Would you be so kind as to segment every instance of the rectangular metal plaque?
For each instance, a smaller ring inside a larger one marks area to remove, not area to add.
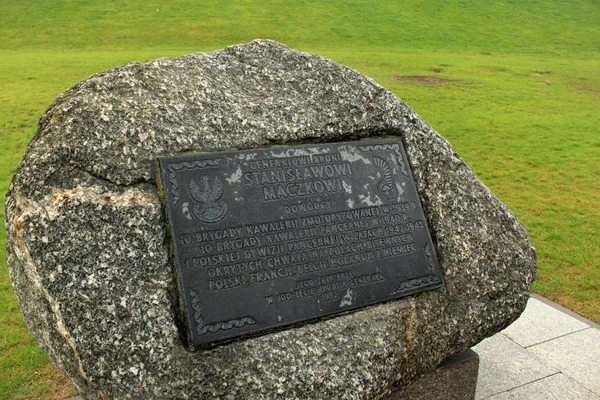
[[[398,138],[256,149],[245,151],[174,156],[159,158],[162,191],[170,230],[178,282],[190,343],[195,346],[224,341],[342,312],[436,288],[442,285],[441,274],[420,201],[402,144]]]

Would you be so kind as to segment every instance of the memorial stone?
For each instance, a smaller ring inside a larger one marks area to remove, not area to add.
[[[321,57],[292,50],[276,42],[259,40],[217,51],[118,67],[92,76],[61,94],[44,114],[6,196],[7,253],[10,276],[27,325],[52,360],[69,375],[83,399],[158,398],[380,398],[433,385],[410,383],[450,358],[509,325],[524,309],[537,268],[534,249],[518,220],[475,176],[452,147],[397,97],[358,72]]]

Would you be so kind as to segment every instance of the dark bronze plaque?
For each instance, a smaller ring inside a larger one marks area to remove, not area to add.
[[[411,172],[401,142],[395,139],[268,148],[234,152],[186,155],[160,158],[159,163],[165,204],[170,230],[181,300],[191,344],[197,346],[257,333],[401,297],[442,286],[442,279],[434,249]]]

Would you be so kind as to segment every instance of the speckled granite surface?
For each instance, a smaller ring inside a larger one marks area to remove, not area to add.
[[[92,76],[61,95],[41,118],[39,128],[16,172],[6,200],[7,253],[11,278],[27,324],[44,350],[70,376],[85,399],[158,398],[377,398],[509,325],[523,311],[537,267],[534,250],[523,228],[508,208],[483,186],[448,143],[399,99],[363,75],[324,58],[294,51],[272,41],[258,41],[214,52],[126,65]],[[277,144],[353,140],[386,135],[403,139],[445,278],[445,288],[369,308],[332,319],[203,351],[190,352],[183,346],[175,315],[175,288],[166,239],[165,222],[155,182],[154,162],[158,154],[252,148]]]

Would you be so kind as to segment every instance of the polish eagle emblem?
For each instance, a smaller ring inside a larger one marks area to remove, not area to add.
[[[220,221],[225,215],[227,211],[227,204],[221,200],[223,193],[223,185],[219,177],[215,177],[211,188],[209,176],[203,176],[202,179],[202,188],[192,179],[189,183],[188,187],[190,195],[196,203],[193,206],[192,210],[195,217],[202,222],[212,223]]]
[[[374,156],[373,159],[375,165],[381,170],[383,175],[383,179],[379,182],[378,187],[378,191],[382,198],[386,200],[392,200],[396,198],[397,192],[392,179],[392,174],[390,168],[388,164],[384,159]]]

